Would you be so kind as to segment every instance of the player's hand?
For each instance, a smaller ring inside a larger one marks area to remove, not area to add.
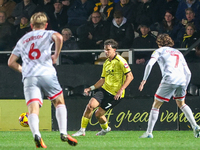
[[[142,81],[139,87],[139,90],[142,91],[145,83],[146,83],[146,80],[142,80]]]
[[[51,56],[53,64],[56,64],[57,60],[57,57],[54,55]]]
[[[124,90],[119,90],[115,96],[114,97],[115,100],[121,99],[121,98],[123,91]]]
[[[86,88],[85,90],[84,88],[84,93],[88,96],[89,93],[87,93],[91,91],[91,88]]]

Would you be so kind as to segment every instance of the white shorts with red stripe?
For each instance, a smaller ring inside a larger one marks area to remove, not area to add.
[[[173,84],[161,83],[157,90],[155,96],[154,94],[155,99],[156,99],[162,102],[164,101],[169,102],[170,99],[173,95],[173,99],[182,101],[183,100],[185,99],[186,89],[187,88],[183,85],[177,85]]]
[[[24,93],[27,105],[28,105],[33,102],[38,102],[42,107],[43,101],[43,97],[44,95],[48,97],[49,100],[53,100],[56,98],[62,93],[62,89],[59,83],[56,75],[49,75],[45,76],[29,77],[28,77],[24,79]]]

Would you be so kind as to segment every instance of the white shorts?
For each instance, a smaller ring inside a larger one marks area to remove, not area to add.
[[[172,84],[161,83],[157,90],[155,96],[154,94],[155,99],[156,99],[162,102],[164,101],[169,102],[170,99],[173,95],[173,99],[182,101],[183,100],[185,99],[186,91],[185,92],[186,88],[186,87],[182,85],[178,85]]]
[[[62,92],[62,89],[59,83],[56,75],[49,75],[45,76],[29,77],[28,77],[24,79],[24,93],[27,105],[27,107],[30,103],[34,102],[38,102],[42,107],[43,102],[43,98],[44,94],[49,100],[53,100],[59,96]]]

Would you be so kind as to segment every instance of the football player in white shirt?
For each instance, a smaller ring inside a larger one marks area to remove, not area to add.
[[[161,70],[162,76],[161,84],[160,84],[154,97],[154,102],[152,106],[152,108],[150,112],[147,130],[140,138],[153,138],[153,136],[152,132],[159,115],[159,109],[162,105],[165,102],[169,102],[170,99],[173,95],[173,99],[177,101],[176,102],[178,106],[183,112],[190,123],[192,127],[194,132],[194,135],[197,139],[200,135],[200,128],[197,124],[193,116],[193,114],[189,106],[185,104],[185,100],[186,90],[191,78],[191,73],[184,58],[184,57],[181,52],[176,49],[172,48],[174,44],[173,40],[171,38],[168,34],[160,34],[157,38],[158,49],[154,51],[145,69],[143,79],[139,87],[139,90],[142,91],[144,86],[153,66],[157,61],[159,65]]]
[[[74,147],[78,141],[67,134],[67,111],[63,95],[62,88],[61,88],[56,75],[56,71],[53,66],[56,62],[61,50],[63,40],[62,35],[56,32],[51,30],[49,31],[45,30],[48,24],[46,15],[40,12],[34,14],[31,18],[30,22],[31,22],[32,31],[23,36],[17,43],[8,61],[8,66],[21,73],[23,77],[24,93],[29,113],[28,120],[29,126],[32,132],[37,149],[38,147],[47,148],[47,147],[41,137],[39,130],[39,109],[43,103],[43,95],[47,96],[49,100],[51,100],[55,107],[56,111],[56,116],[60,133],[60,137],[62,141],[67,142]],[[51,56],[51,47],[55,41],[55,53]],[[17,61],[21,56],[23,63],[22,67]]]

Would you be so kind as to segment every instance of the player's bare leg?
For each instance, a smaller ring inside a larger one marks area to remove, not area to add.
[[[162,106],[163,102],[159,101],[156,99],[155,99],[153,104],[152,107],[151,111],[150,112],[148,124],[147,131],[141,136],[139,137],[142,138],[153,138],[153,136],[152,132],[156,122],[158,118],[159,112],[160,107]]]
[[[104,114],[106,113],[106,111],[100,107],[96,110],[95,114],[95,118],[96,117],[100,124],[103,124],[107,122],[107,120]]]
[[[93,110],[97,107],[99,106],[99,102],[94,98],[91,98],[85,109],[84,114],[83,112],[83,116],[89,119],[90,119],[93,113]]]
[[[200,135],[200,128],[197,124],[195,120],[192,112],[190,108],[186,103],[185,105],[185,100],[181,101],[177,99],[176,100],[177,106],[180,108],[186,117],[187,119],[190,123],[193,129],[194,135],[197,139]]]
[[[47,147],[44,142],[39,131],[39,109],[40,107],[38,102],[36,101],[37,102],[33,102],[28,105],[29,115],[28,120],[30,129],[31,129],[34,139],[35,145],[36,143],[36,148],[47,148]]]
[[[77,140],[73,138],[69,135],[67,133],[67,111],[63,95],[63,93],[61,94],[54,100],[51,102],[54,104],[56,111],[56,118],[57,120],[60,133],[60,137],[63,142],[68,142],[68,144],[72,146],[76,146],[78,142],[77,141]]]
[[[91,98],[89,102],[86,107],[81,120],[81,127],[79,131],[78,131],[74,134],[71,135],[73,136],[85,136],[85,131],[91,117],[93,113],[93,110],[97,107],[99,106],[99,102],[94,98]]]
[[[100,107],[96,110],[95,115],[96,117],[99,122],[102,129],[101,131],[96,134],[97,136],[102,135],[107,135],[105,134],[109,132],[110,130],[111,132],[111,129],[108,125],[107,119],[106,118],[104,114],[106,113],[106,111]]]

